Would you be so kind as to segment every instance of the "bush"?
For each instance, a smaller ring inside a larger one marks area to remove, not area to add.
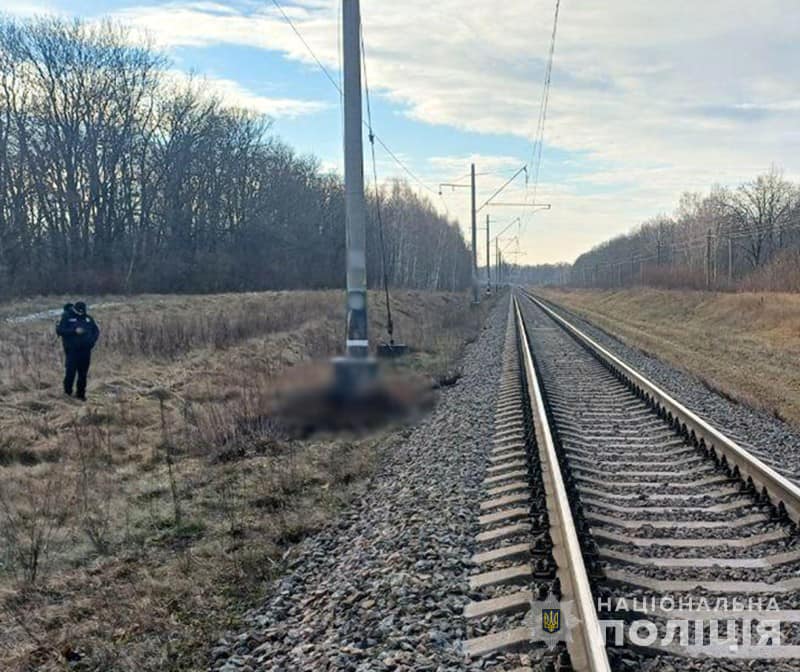
[[[743,291],[765,291],[788,292],[800,292],[800,250],[786,250],[767,265],[757,269],[739,282],[737,288]]]

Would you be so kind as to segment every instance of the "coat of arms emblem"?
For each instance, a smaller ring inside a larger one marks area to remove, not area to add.
[[[549,608],[545,609],[542,609],[542,627],[544,631],[550,634],[553,634],[559,631],[561,626],[560,609],[556,608]]]

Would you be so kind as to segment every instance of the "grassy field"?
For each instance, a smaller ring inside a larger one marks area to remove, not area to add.
[[[698,376],[710,386],[739,401],[775,414],[800,429],[800,295],[773,293],[717,293],[644,289],[613,291],[562,290],[549,289],[538,292],[543,296],[571,309],[628,343]]]
[[[381,457],[402,436],[399,426],[367,432],[294,438],[269,416],[276,382],[290,371],[340,351],[343,338],[343,297],[341,292],[283,292],[199,297],[103,297],[94,315],[104,331],[91,368],[88,403],[82,404],[61,394],[62,353],[50,320],[0,324],[0,536],[0,658],[3,671],[52,670],[157,671],[206,669],[209,645],[263,595],[268,580],[281,573],[295,543],[322,526],[363,488]],[[490,306],[471,311],[467,296],[397,292],[394,298],[397,336],[415,349],[399,366],[434,382],[454,380],[464,344],[475,338]],[[12,317],[61,305],[59,298],[2,306],[0,316]],[[374,337],[383,330],[379,296],[370,296]]]

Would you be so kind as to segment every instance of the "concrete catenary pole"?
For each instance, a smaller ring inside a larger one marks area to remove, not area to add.
[[[343,0],[343,68],[344,90],[344,153],[346,232],[347,296],[347,336],[346,347],[348,358],[368,358],[366,258],[366,224],[364,194],[363,149],[360,28],[360,0]]]
[[[495,237],[495,283],[499,290],[501,284],[500,263],[499,237]]]
[[[490,252],[490,215],[486,215],[486,263],[487,283],[487,287],[491,290],[491,275]]]
[[[477,271],[477,221],[476,198],[476,173],[474,162],[471,166],[471,202],[472,264],[472,277],[473,303],[479,303],[479,297]]]

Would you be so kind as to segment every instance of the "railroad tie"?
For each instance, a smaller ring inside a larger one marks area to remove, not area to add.
[[[520,588],[509,593],[470,602],[464,609],[464,617],[471,621],[528,611],[534,598],[531,586],[533,580],[530,508],[532,503],[530,477],[528,466],[528,433],[524,412],[524,401],[515,324],[510,310],[508,327],[503,356],[501,392],[497,400],[495,416],[495,430],[489,453],[477,523],[481,529],[474,539],[479,549],[471,558],[480,571],[470,576],[469,587],[472,593],[503,586]],[[467,657],[473,659],[499,652],[523,651],[531,647],[531,629],[527,627],[512,627],[471,638],[464,642],[464,651]],[[522,656],[515,672],[527,672],[533,670]]]

